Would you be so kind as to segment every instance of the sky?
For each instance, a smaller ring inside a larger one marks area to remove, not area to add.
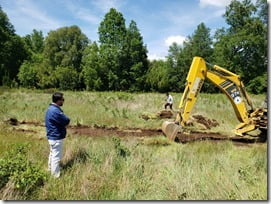
[[[203,22],[207,27],[211,29],[211,36],[218,29],[227,26],[223,15],[227,6],[231,0],[1,0],[0,5],[8,17],[10,22],[14,27],[18,35],[23,36],[33,33],[33,29],[42,31],[45,38],[50,30],[55,30],[61,27],[75,25],[79,26],[82,32],[92,41],[98,41],[98,28],[105,15],[113,7],[123,14],[127,28],[132,20],[136,22],[138,28],[143,38],[143,42],[147,47],[149,60],[158,59],[164,59],[168,54],[169,46],[174,42],[182,44],[186,37],[193,34],[199,24]]]

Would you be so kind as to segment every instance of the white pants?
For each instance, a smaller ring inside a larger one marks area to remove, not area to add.
[[[61,140],[48,140],[50,148],[50,150],[48,162],[48,169],[54,177],[58,178],[60,175],[60,162],[62,155],[62,153],[63,139]]]

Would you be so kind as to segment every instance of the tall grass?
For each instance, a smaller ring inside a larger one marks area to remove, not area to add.
[[[117,138],[111,135],[100,137],[91,137],[74,135],[69,132],[64,144],[61,175],[60,179],[51,178],[48,173],[48,180],[32,194],[27,197],[20,194],[7,199],[16,200],[30,199],[35,200],[267,200],[267,144],[252,144],[245,146],[237,146],[229,141],[221,142],[203,141],[181,144],[171,142],[162,136],[141,138],[131,137]],[[63,108],[65,113],[72,118],[72,124],[117,126],[121,128],[160,128],[162,121],[156,120],[145,121],[139,117],[141,113],[148,112],[153,113],[163,109],[164,95],[156,93],[140,93],[136,94],[117,92],[64,92],[65,102]],[[34,121],[44,123],[44,113],[51,100],[51,92],[24,90],[5,90],[0,93],[0,156],[8,149],[18,143],[28,142],[30,146],[28,153],[28,159],[39,164],[46,170],[49,151],[48,143],[45,137],[45,131],[43,126],[31,127],[32,131],[25,132],[16,130],[16,128],[3,122],[11,117],[15,117],[19,120]],[[229,101],[220,94],[201,94],[194,109],[192,114],[201,114],[208,118],[215,119],[221,124],[215,131],[230,132],[229,128],[234,128],[236,120]],[[253,104],[260,105],[265,96],[253,96]],[[176,111],[181,94],[172,93],[175,100],[174,108]],[[0,190],[0,198],[4,191]]]
[[[205,141],[183,144],[172,143],[160,136],[158,137],[141,139],[135,138],[124,138],[120,140],[120,146],[116,145],[115,137],[88,137],[72,135],[68,135],[64,144],[64,156],[62,162],[61,179],[50,178],[28,199],[41,200],[153,200],[267,200],[267,144],[261,144],[241,147],[233,145],[230,141],[218,143]],[[47,166],[48,145],[46,139],[36,140],[38,136],[30,132],[27,138],[23,132],[16,132],[16,137],[30,141],[29,159],[35,162],[42,162],[45,170]],[[5,136],[1,130],[0,138],[3,144],[4,137],[11,137],[15,132],[5,127],[0,128],[5,130]],[[120,148],[128,154],[119,154]],[[26,199],[19,196],[14,199]]]
[[[119,92],[64,92],[65,102],[63,108],[64,112],[71,118],[71,125],[79,124],[84,125],[95,126],[93,125],[126,128],[161,128],[162,120],[150,120],[146,121],[141,118],[141,114],[148,113],[154,114],[162,110],[165,98],[165,94],[153,93],[138,93],[138,94]],[[18,90],[6,90],[0,89],[0,120],[2,121],[14,117],[21,121],[33,121],[44,122],[44,114],[51,100],[52,93],[45,93],[38,91],[24,89]],[[207,118],[217,120],[220,125],[211,130],[218,132],[229,133],[239,122],[229,101],[224,94],[200,94],[191,114],[200,114]],[[264,99],[264,95],[253,95],[252,97],[255,107],[259,107]],[[180,93],[173,93],[174,101],[173,109],[177,111],[181,97]]]

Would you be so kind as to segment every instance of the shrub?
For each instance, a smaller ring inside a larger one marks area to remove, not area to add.
[[[265,93],[267,92],[268,82],[268,78],[267,73],[265,73],[261,76],[259,76],[251,80],[248,85],[247,88],[248,91],[255,94]]]
[[[14,184],[14,190],[19,190],[22,194],[27,194],[31,192],[39,186],[43,184],[46,179],[46,175],[39,167],[28,160],[26,155],[27,151],[25,151],[29,148],[29,144],[21,144],[16,146],[7,152],[6,152],[3,158],[4,159],[0,159],[0,189],[6,186],[7,183],[10,182]]]

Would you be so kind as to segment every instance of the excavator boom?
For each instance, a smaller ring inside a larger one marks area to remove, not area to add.
[[[226,95],[230,101],[234,109],[236,116],[240,123],[235,130],[235,134],[243,136],[242,135],[257,128],[257,122],[254,121],[251,116],[251,113],[253,113],[253,108],[252,103],[239,76],[223,68],[216,65],[211,65],[212,69],[211,71],[206,66],[211,64],[206,63],[204,59],[200,57],[194,57],[188,74],[186,80],[186,86],[179,105],[179,110],[175,122],[171,122],[165,121],[162,126],[162,130],[164,134],[172,140],[174,140],[177,134],[186,124],[188,120],[193,107],[194,107],[198,95],[205,80],[207,79],[220,89]]]

